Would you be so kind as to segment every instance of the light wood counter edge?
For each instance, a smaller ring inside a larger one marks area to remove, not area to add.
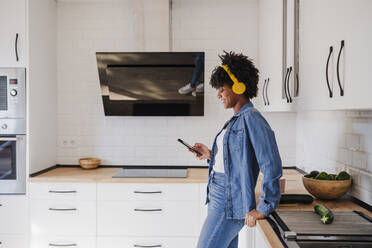
[[[79,168],[57,168],[40,175],[36,176],[28,179],[29,182],[38,182],[61,183],[73,183],[71,182],[80,183],[208,183],[208,168],[187,168],[187,178],[112,178],[112,176],[122,168],[100,168],[92,170],[86,170]]]
[[[277,235],[267,220],[258,220],[256,223],[257,230],[261,232],[264,239],[267,245],[267,247],[272,248],[276,248],[283,247],[283,246]]]

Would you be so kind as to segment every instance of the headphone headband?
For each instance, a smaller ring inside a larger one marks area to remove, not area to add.
[[[232,91],[236,94],[240,95],[244,93],[246,89],[246,87],[244,83],[243,82],[239,82],[238,80],[233,73],[232,73],[227,65],[221,65],[221,66],[226,72],[230,78],[233,82]]]

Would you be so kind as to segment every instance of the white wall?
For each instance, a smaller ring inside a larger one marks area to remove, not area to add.
[[[202,142],[210,146],[217,131],[232,114],[231,110],[225,110],[217,100],[215,90],[206,84],[205,117],[104,117],[95,56],[95,51],[138,51],[138,46],[133,28],[138,21],[138,17],[134,18],[130,0],[112,1],[107,2],[93,1],[86,3],[75,1],[58,1],[58,149],[57,164],[77,164],[78,157],[95,156],[103,159],[104,165],[206,165],[205,162],[198,161],[175,140],[180,137],[191,143]],[[257,11],[258,5],[256,0],[221,1],[207,0],[173,0],[172,51],[206,51],[206,77],[204,81],[208,84],[212,69],[220,63],[218,56],[223,50],[243,52],[257,62]],[[268,114],[267,117],[276,132],[284,162],[294,166],[295,150],[295,114]],[[73,141],[72,147],[64,147],[63,141]]]
[[[321,111],[316,112],[301,112],[297,114],[297,154],[296,158],[298,167],[303,169],[308,172],[312,170],[331,172],[338,172],[342,170],[346,170],[352,175],[353,183],[351,194],[360,199],[372,205],[372,112],[344,111]]]
[[[27,1],[29,6],[28,27],[28,34],[29,40],[28,49],[29,53],[27,87],[27,103],[28,113],[27,117],[28,127],[27,131],[29,147],[28,153],[29,159],[29,173],[33,173],[47,168],[56,163],[57,150],[56,147],[57,119],[56,115],[57,109],[57,74],[56,70],[57,66],[57,45],[57,33],[56,29],[57,23],[57,7],[55,1],[45,0],[35,0],[31,1]]]

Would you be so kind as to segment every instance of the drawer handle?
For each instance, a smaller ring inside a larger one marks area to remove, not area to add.
[[[134,191],[134,193],[139,194],[160,194],[163,192],[161,191]]]
[[[71,244],[57,244],[49,243],[49,246],[54,247],[75,247],[78,245],[73,243]]]
[[[140,245],[134,244],[134,247],[151,248],[154,247],[162,247],[162,245],[158,244],[160,245]]]
[[[49,208],[50,211],[77,211],[77,209],[75,208]]]
[[[19,140],[15,137],[2,137],[1,136],[0,141],[16,141]]]
[[[49,190],[49,193],[76,193],[78,192],[74,190],[70,191],[63,191]]]
[[[162,211],[162,209],[136,209],[138,208],[134,209],[134,211],[151,212],[158,211]]]

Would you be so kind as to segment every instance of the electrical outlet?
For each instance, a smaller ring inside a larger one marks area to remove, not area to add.
[[[60,146],[64,148],[73,148],[77,146],[77,142],[76,142],[75,138],[71,137],[65,137],[60,140]]]

